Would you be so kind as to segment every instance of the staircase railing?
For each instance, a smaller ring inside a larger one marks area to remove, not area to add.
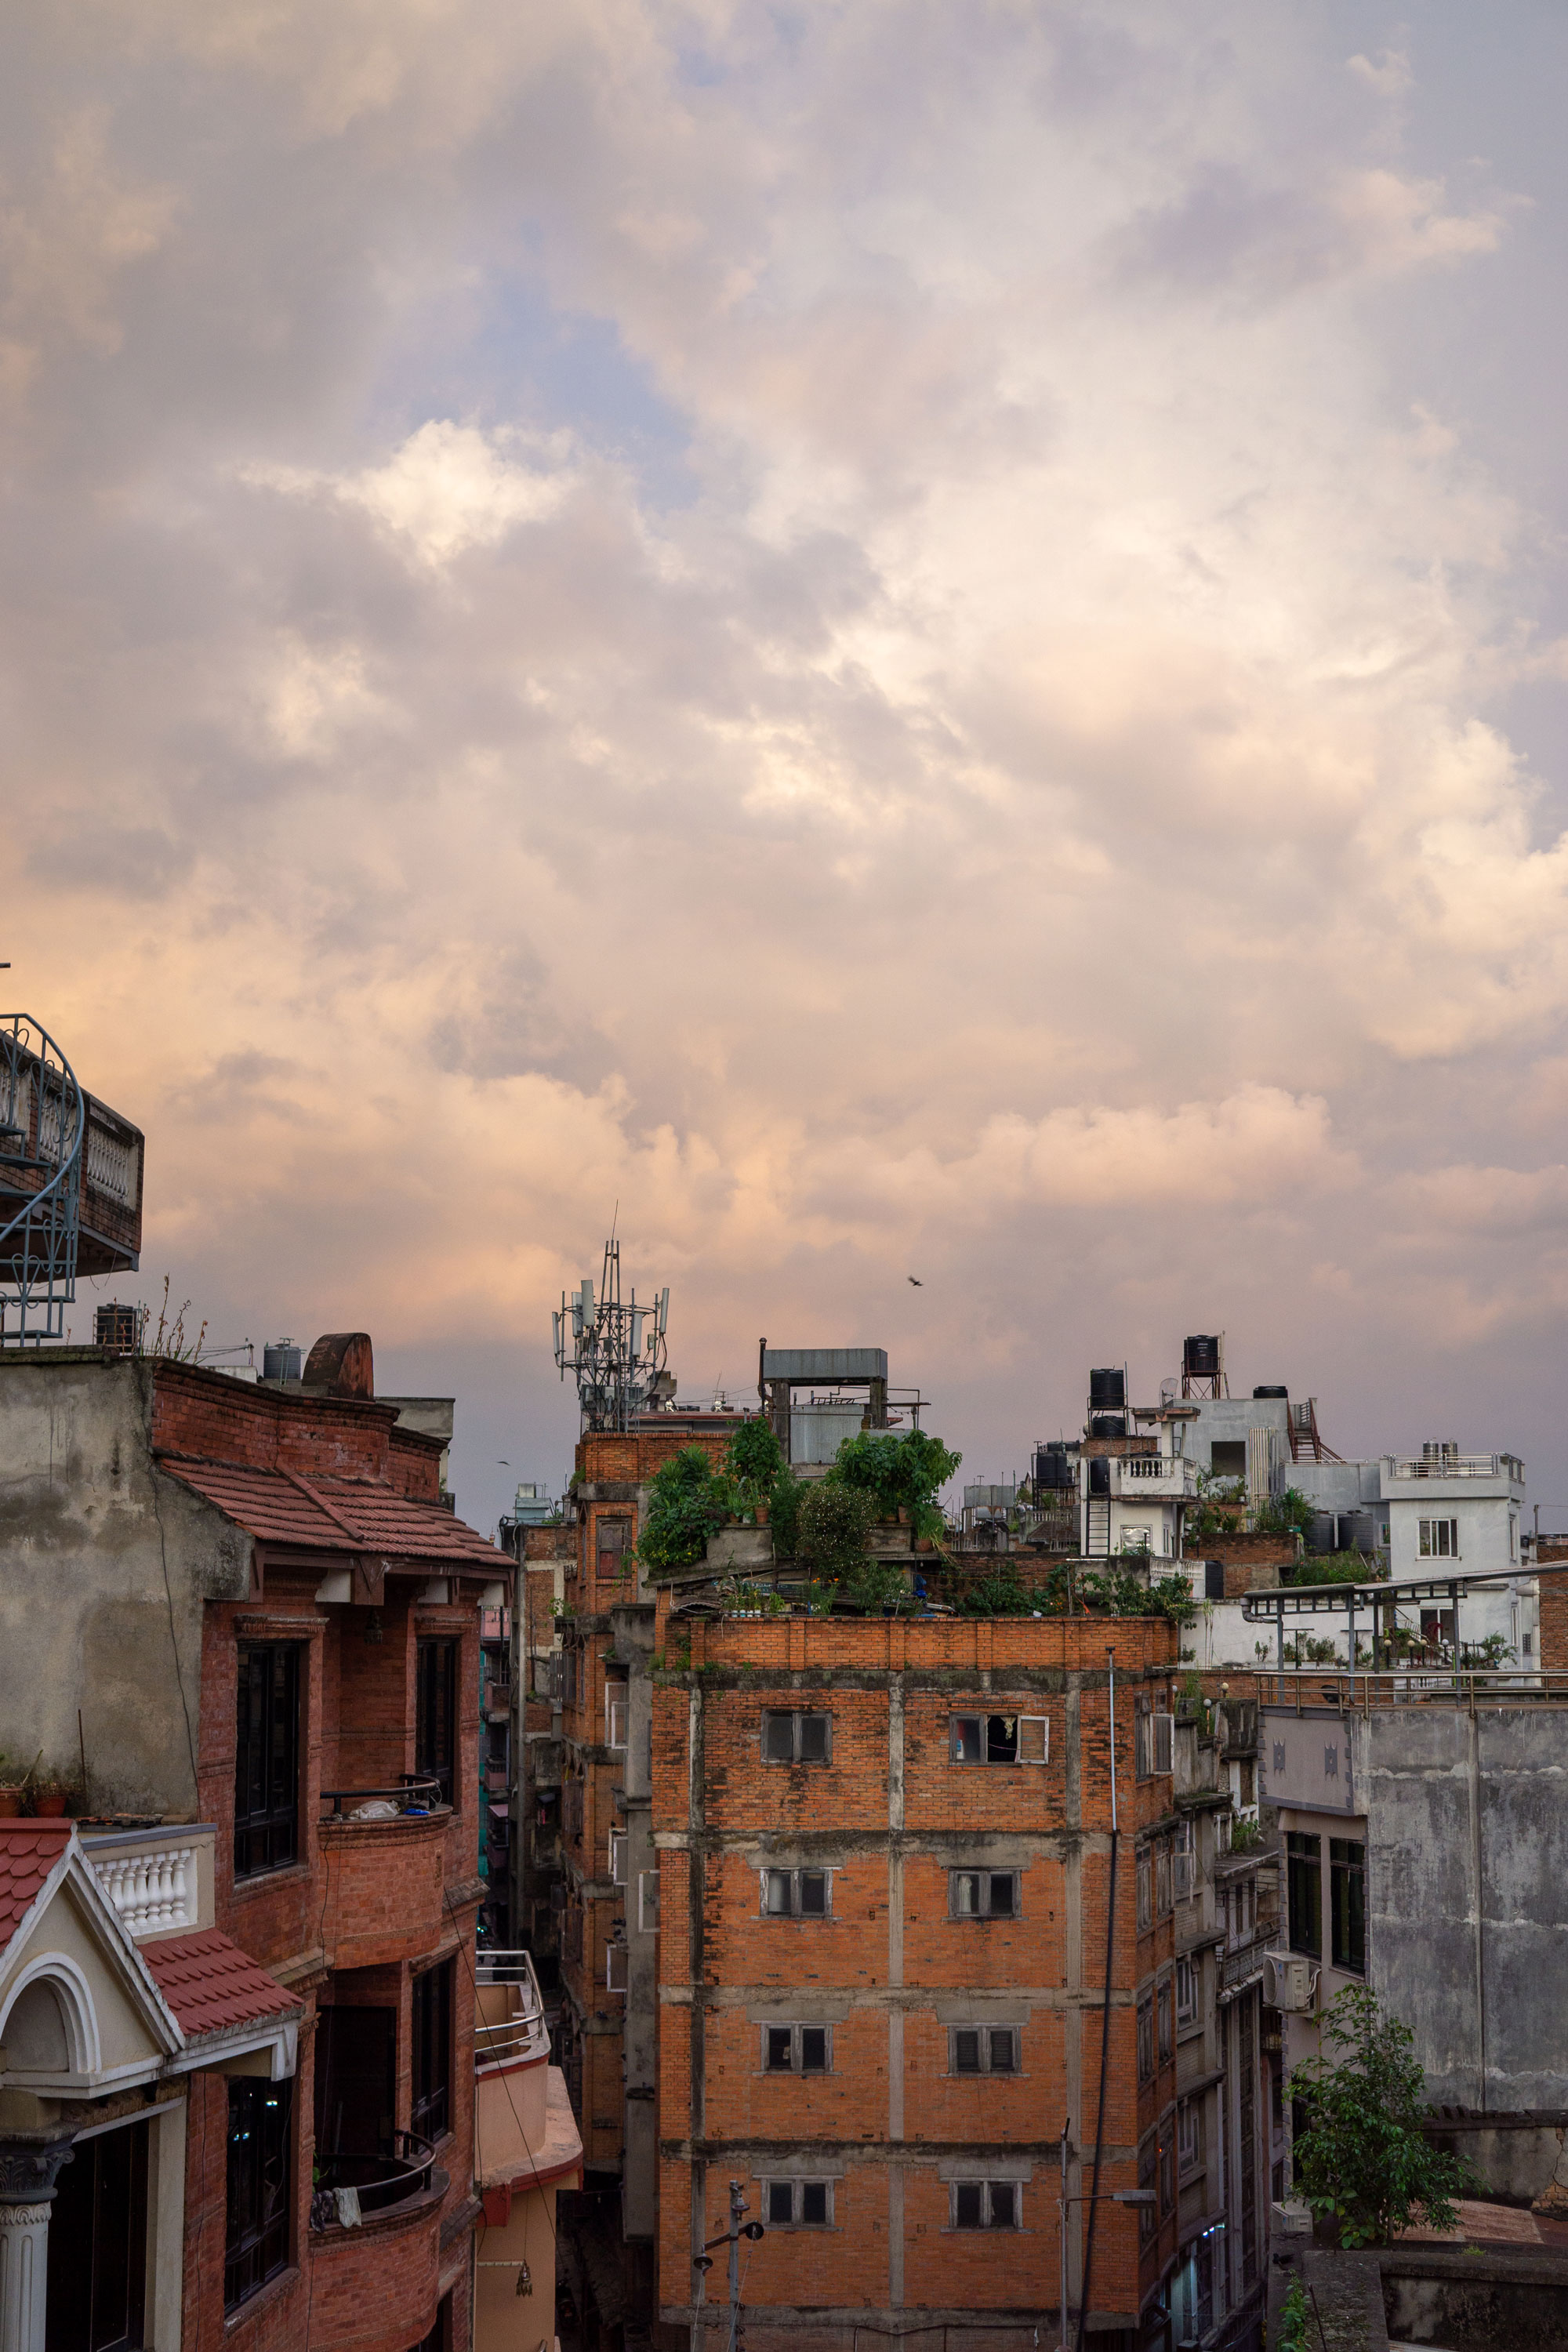
[[[33,1017],[18,1013],[0,1018],[0,1345],[26,1345],[65,1337],[64,1313],[76,1296],[81,1171],[86,1123],[83,1092],[58,1045]]]

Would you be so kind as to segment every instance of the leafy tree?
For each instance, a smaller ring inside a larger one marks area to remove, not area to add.
[[[1423,2070],[1414,2055],[1414,2034],[1400,2020],[1382,2014],[1376,1995],[1366,1987],[1349,1987],[1321,2017],[1321,2033],[1337,2054],[1322,2054],[1292,2070],[1289,2091],[1307,2105],[1308,2126],[1295,2140],[1293,2155],[1295,2183],[1316,2216],[1336,2221],[1342,2244],[1351,2247],[1387,2243],[1416,2217],[1439,2231],[1454,2225],[1454,2202],[1471,2184],[1466,2163],[1435,2147],[1421,2128],[1426,2107]]]
[[[796,1554],[820,1580],[839,1582],[853,1579],[861,1570],[868,1536],[875,1516],[873,1499],[862,1489],[826,1479],[808,1484],[798,1508]]]
[[[726,1463],[734,1497],[732,1507],[738,1515],[753,1518],[757,1509],[771,1506],[773,1490],[784,1463],[782,1449],[769,1423],[759,1416],[742,1422],[733,1433],[727,1447]]]
[[[683,1447],[658,1470],[651,1483],[647,1512],[637,1546],[637,1559],[656,1577],[695,1564],[704,1558],[708,1539],[731,1514],[733,1492],[727,1474],[714,1471],[706,1452],[696,1444]]]
[[[795,1557],[798,1541],[799,1514],[802,1501],[807,1491],[807,1483],[784,1465],[775,1475],[768,1498],[769,1525],[773,1537],[775,1559]]]
[[[918,1533],[940,1537],[946,1526],[935,1503],[936,1494],[959,1468],[963,1456],[921,1430],[901,1433],[863,1432],[842,1442],[827,1481],[865,1494],[870,1498],[876,1518],[894,1518],[900,1508],[907,1509]]]

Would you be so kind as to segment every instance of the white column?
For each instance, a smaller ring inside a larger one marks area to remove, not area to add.
[[[0,2203],[0,2352],[44,2352],[45,2336],[49,2202],[32,2204]]]

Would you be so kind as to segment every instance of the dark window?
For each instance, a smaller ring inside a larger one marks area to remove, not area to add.
[[[1330,1838],[1331,1961],[1335,1967],[1354,1973],[1365,1973],[1365,1850],[1363,1843]]]
[[[597,1523],[597,1574],[602,1578],[619,1579],[626,1574],[631,1546],[627,1540],[632,1522],[626,1517],[600,1517]]]
[[[447,1640],[418,1640],[416,1649],[416,1773],[439,1781],[441,1802],[452,1805],[456,1753],[456,1672],[458,1642]]]
[[[792,2028],[785,2026],[766,2028],[766,2062],[769,2071],[794,2071],[794,2035]]]
[[[1151,2079],[1154,2072],[1153,2008],[1152,2000],[1146,1999],[1138,2003],[1136,2014],[1136,2049],[1138,2079],[1142,2084]]]
[[[1013,1917],[1019,1916],[1016,1872],[950,1871],[950,1915],[955,1918]]]
[[[956,2074],[1010,2074],[1017,2072],[1017,2029],[1014,2027],[992,2028],[951,2028],[950,2043],[950,2069]]]
[[[769,2227],[809,2226],[828,2227],[832,2220],[831,2183],[823,2181],[784,2179],[765,2183],[765,2217]]]
[[[443,2137],[450,2127],[451,2007],[452,1962],[445,1962],[415,1978],[413,1985],[413,2026],[411,2128],[432,2142]]]
[[[823,1871],[770,1869],[763,1873],[763,1915],[773,1917],[823,1918],[828,1916],[830,1906],[830,1875]]]
[[[786,2024],[764,2028],[766,2068],[771,2072],[824,2073],[830,2070],[830,2029],[821,2026]]]
[[[1158,2039],[1159,2056],[1162,2063],[1169,2062],[1174,2053],[1173,1982],[1167,1979],[1159,1986],[1157,1995]]]
[[[231,2078],[228,2088],[227,2200],[225,2286],[225,2309],[233,2309],[286,2265],[289,2254],[290,2083]]]
[[[804,2026],[800,2030],[800,2071],[804,2073],[828,2071],[828,2035],[826,2028]]]
[[[50,2215],[49,2244],[56,2256],[47,2266],[46,2343],[48,2352],[126,2352],[143,2344],[147,2200],[148,2124],[141,2122],[77,2143],[71,2160],[61,2170]]]
[[[950,1749],[952,1760],[962,1763],[1011,1764],[1046,1762],[1048,1755],[1048,1719],[1040,1716],[991,1715],[968,1715],[951,1717]]]
[[[298,1647],[292,1644],[241,1643],[237,1669],[234,1875],[245,1878],[290,1864],[298,1855]]]
[[[1289,1949],[1319,1958],[1321,1955],[1321,1839],[1317,1833],[1289,1832],[1286,1835]]]
[[[1214,1476],[1245,1478],[1247,1473],[1247,1444],[1245,1440],[1233,1441],[1215,1441],[1211,1443],[1211,1470]]]
[[[325,2005],[319,2011],[314,2053],[314,2127],[317,2160],[325,2177],[337,2157],[390,2156],[394,2151],[397,2014],[392,2007]],[[322,2186],[337,2186],[336,2179],[323,2177]]]
[[[1013,2229],[1020,2226],[1020,2190],[1016,2181],[955,2181],[952,2187],[952,2226],[957,2229]]]
[[[829,1761],[831,1743],[831,1716],[825,1712],[767,1711],[763,1716],[762,1750],[763,1761],[784,1763]]]

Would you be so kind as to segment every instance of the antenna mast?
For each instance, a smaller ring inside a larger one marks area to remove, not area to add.
[[[613,1237],[605,1243],[597,1299],[592,1279],[584,1277],[577,1292],[563,1294],[561,1308],[552,1314],[554,1356],[563,1381],[570,1370],[576,1380],[584,1431],[626,1431],[668,1381],[665,1372],[668,1287],[657,1292],[651,1304],[638,1306],[634,1286],[626,1302],[621,1298],[620,1242]]]

